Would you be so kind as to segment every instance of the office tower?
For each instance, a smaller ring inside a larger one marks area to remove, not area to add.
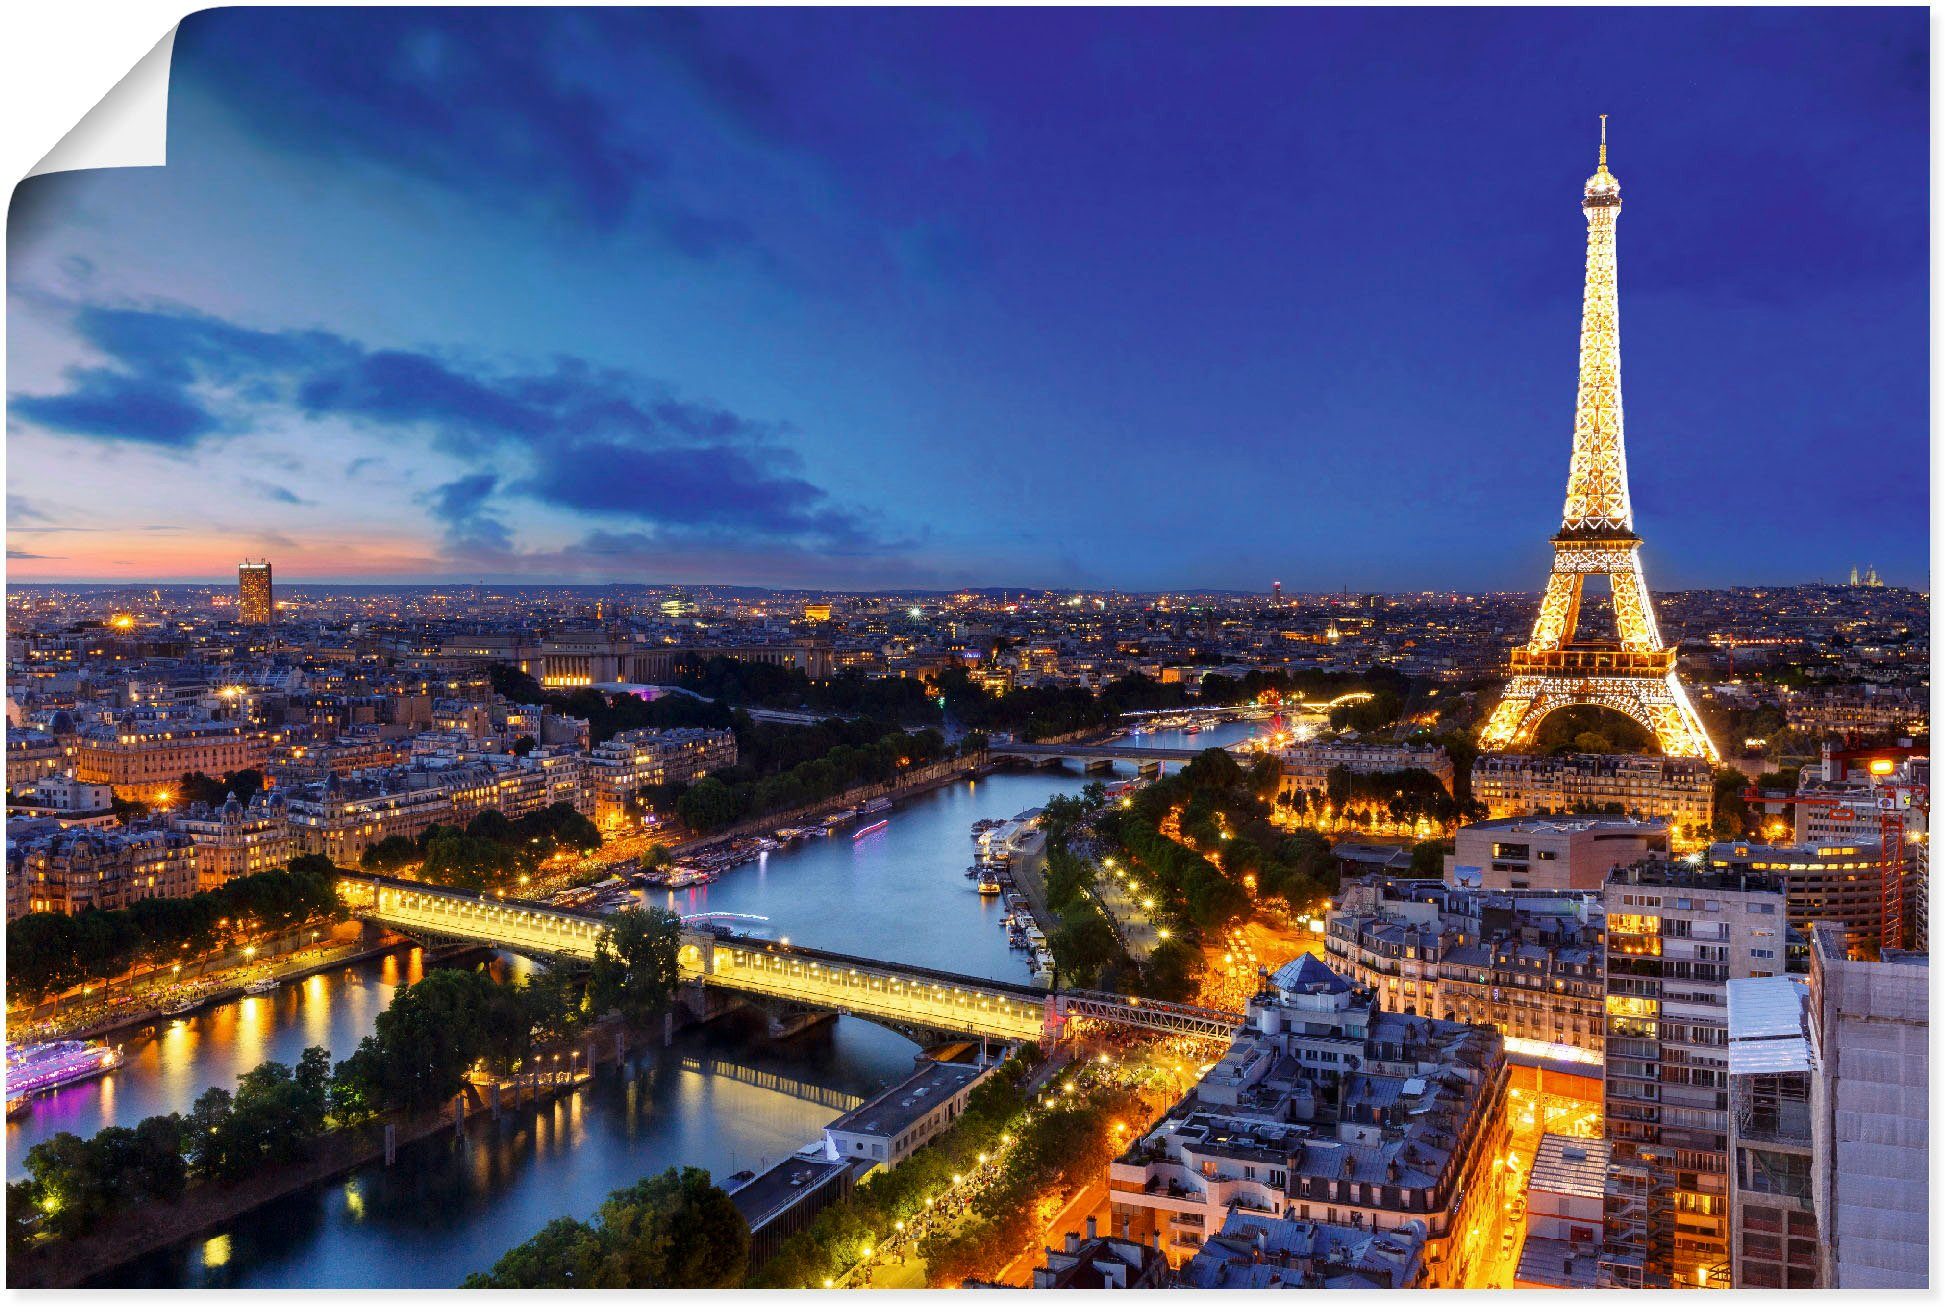
[[[272,587],[272,567],[268,561],[252,562],[246,561],[239,564],[238,589],[238,619],[241,624],[260,626],[274,623],[274,607]]]

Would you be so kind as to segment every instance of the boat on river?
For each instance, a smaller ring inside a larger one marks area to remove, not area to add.
[[[280,986],[280,981],[273,977],[254,981],[244,986],[243,992],[247,995],[254,996],[262,996],[276,992]]]
[[[883,830],[889,826],[889,819],[884,819],[864,826],[856,831],[853,835],[853,840],[857,841]]]
[[[859,809],[860,814],[875,814],[892,809],[893,804],[890,799],[883,797],[878,797],[864,803]]]
[[[120,1067],[124,1059],[120,1047],[77,1040],[59,1040],[7,1046],[5,1088],[11,1114],[15,1097],[26,1098],[100,1076]]]

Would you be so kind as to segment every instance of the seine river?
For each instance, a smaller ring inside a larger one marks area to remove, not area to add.
[[[591,1084],[549,1110],[506,1117],[499,1127],[476,1126],[464,1140],[445,1132],[402,1149],[394,1167],[373,1166],[261,1209],[218,1231],[110,1273],[107,1286],[452,1287],[558,1215],[589,1215],[610,1192],[672,1165],[700,1165],[720,1178],[740,1169],[758,1169],[814,1140],[842,1107],[906,1075],[917,1050],[911,1041],[848,1016],[798,1039],[777,1042],[733,1021],[682,1034],[671,1048],[642,1053],[627,1070],[604,1069]],[[970,825],[981,817],[1009,817],[1087,782],[1077,773],[1020,771],[950,786],[898,804],[887,828],[855,842],[843,836],[805,842],[732,871],[709,887],[654,898],[677,912],[732,911],[769,918],[764,931],[803,944],[1015,982],[1028,980],[1027,961],[1007,948],[996,900],[981,899],[961,873],[971,859]],[[37,1101],[29,1116],[7,1125],[7,1178],[19,1178],[28,1146],[63,1130],[83,1135],[160,1112],[187,1110],[200,1092],[267,1060],[290,1062],[313,1043],[347,1056],[400,985],[419,978],[422,954],[412,948],[117,1038],[128,1060],[114,1076]],[[1142,740],[1169,746],[1218,746],[1249,736],[1252,726],[1234,723],[1195,735],[1163,734]]]

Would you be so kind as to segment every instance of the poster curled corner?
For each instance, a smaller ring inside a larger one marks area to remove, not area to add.
[[[172,27],[158,42],[28,173],[29,177],[67,170],[127,167],[160,167],[166,164],[168,94],[173,47],[178,28]]]

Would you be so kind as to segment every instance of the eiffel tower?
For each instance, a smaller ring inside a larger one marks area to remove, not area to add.
[[[1586,184],[1583,205],[1588,231],[1574,442],[1561,530],[1553,539],[1554,565],[1529,642],[1513,651],[1506,690],[1479,739],[1482,752],[1517,750],[1530,744],[1540,723],[1553,712],[1572,705],[1595,705],[1617,711],[1651,730],[1665,755],[1720,759],[1675,673],[1675,649],[1663,645],[1642,571],[1630,502],[1623,432],[1616,271],[1616,230],[1621,201],[1619,182],[1607,169],[1606,116],[1602,116],[1599,168]],[[1581,639],[1578,633],[1583,586],[1588,576],[1607,576],[1616,636]]]

